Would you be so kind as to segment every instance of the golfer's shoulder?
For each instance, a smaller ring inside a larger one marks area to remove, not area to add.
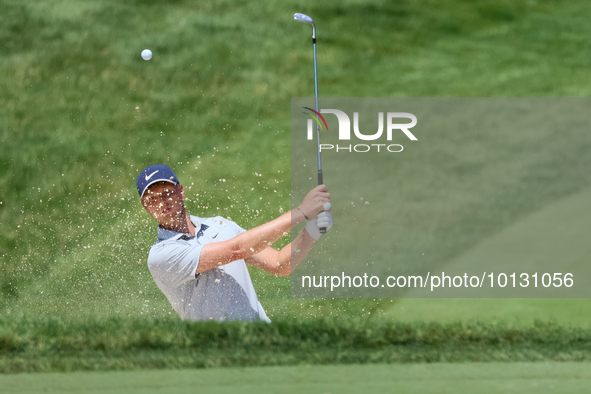
[[[178,255],[182,255],[185,249],[191,247],[189,240],[194,237],[189,236],[185,234],[179,234],[166,240],[158,240],[150,249],[147,262],[148,266],[170,261],[170,259]]]
[[[225,218],[220,216],[216,216],[211,218],[203,219],[203,223],[208,226],[214,227],[218,230],[223,231],[228,231],[235,232],[239,233],[245,231],[241,227],[229,218]]]

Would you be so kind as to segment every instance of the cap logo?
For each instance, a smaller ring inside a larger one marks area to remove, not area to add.
[[[158,172],[160,171],[158,170],[154,172],[147,176],[145,176],[145,180],[148,181],[149,181],[149,180],[152,176]]]

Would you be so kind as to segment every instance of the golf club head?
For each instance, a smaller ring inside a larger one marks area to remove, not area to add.
[[[314,24],[314,23],[313,19],[306,15],[301,13],[295,13],[293,16],[295,20],[302,22]]]

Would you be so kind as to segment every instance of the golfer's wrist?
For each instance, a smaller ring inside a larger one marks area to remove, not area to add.
[[[308,220],[312,217],[308,215],[307,215],[301,207],[297,207],[296,210],[302,215],[305,220]]]
[[[296,226],[303,222],[305,222],[305,218],[303,213],[295,207],[294,209],[290,211],[291,228],[295,227]]]

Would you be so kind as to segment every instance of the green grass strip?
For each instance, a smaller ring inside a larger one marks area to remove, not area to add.
[[[72,371],[81,370],[116,370],[161,368],[197,368],[243,366],[412,362],[523,361],[591,361],[591,330],[561,326],[554,323],[537,323],[529,327],[513,327],[501,324],[467,323],[438,324],[434,323],[395,323],[384,320],[345,320],[276,321],[271,324],[236,322],[221,323],[211,322],[188,322],[176,320],[147,320],[126,318],[64,320],[56,318],[40,319],[25,318],[13,319],[0,319],[0,373]]]

